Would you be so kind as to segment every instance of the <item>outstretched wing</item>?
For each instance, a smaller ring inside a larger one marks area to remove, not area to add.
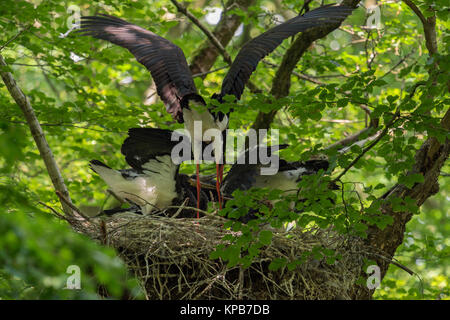
[[[343,21],[352,12],[352,8],[345,6],[324,6],[297,17],[291,19],[267,31],[245,44],[236,57],[231,66],[223,82],[220,96],[222,97],[228,94],[234,95],[239,100],[244,90],[245,85],[261,60],[281,44],[283,40],[298,33],[306,30],[312,27],[316,27],[324,24],[339,23]]]
[[[129,50],[135,57],[137,61],[144,65],[150,72],[156,85],[157,92],[166,106],[166,110],[179,122],[183,121],[182,114],[183,98],[191,96],[197,97],[197,91],[189,68],[183,52],[178,46],[150,31],[113,16],[103,14],[98,16],[86,16],[81,18],[81,28],[76,31],[82,35],[105,40],[125,48]]]

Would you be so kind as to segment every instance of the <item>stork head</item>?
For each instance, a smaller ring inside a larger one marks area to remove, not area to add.
[[[213,107],[210,107],[210,113],[212,113],[218,128],[222,131],[226,130],[228,126],[229,116],[229,115],[233,110],[231,109],[226,113],[221,112],[223,111],[212,112]],[[221,103],[224,103],[223,96],[220,94],[214,93],[211,98],[216,100]]]
[[[186,127],[192,136],[193,130],[193,121],[201,121],[203,125],[202,126],[202,137],[204,132],[209,129],[217,129],[223,133],[228,127],[229,113],[225,114],[224,112],[214,110],[214,106],[209,106],[205,108],[206,104],[204,100],[200,95],[196,94],[192,94],[187,96],[183,97],[182,104],[183,102],[183,119]]]
[[[183,97],[180,102],[182,108],[188,108],[188,109],[193,105],[202,106],[206,106],[206,103],[204,99],[198,94],[194,93],[195,94],[189,94]]]

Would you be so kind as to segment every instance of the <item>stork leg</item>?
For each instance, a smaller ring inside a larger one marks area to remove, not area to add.
[[[219,171],[220,179],[220,184],[222,184],[223,180],[223,173],[224,169],[224,165],[223,163],[220,167],[220,173]]]
[[[220,188],[221,184],[220,173],[220,166],[217,162],[216,167],[216,185],[217,195],[219,204],[219,208],[221,211],[222,207],[222,202]]]
[[[216,183],[216,188],[218,196],[219,207],[220,211],[222,208],[223,198],[221,194],[220,188],[222,183],[223,177],[224,164],[216,164],[216,178],[217,176]]]
[[[196,167],[196,180],[197,186],[196,184],[197,190],[197,219],[199,219],[200,201],[200,195],[201,187],[199,173],[199,165],[197,162]]]

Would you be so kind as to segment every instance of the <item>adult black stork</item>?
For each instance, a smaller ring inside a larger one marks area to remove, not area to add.
[[[240,155],[229,171],[223,182],[222,193],[230,198],[234,190],[247,190],[253,187],[258,188],[264,188],[281,190],[286,194],[295,194],[298,190],[298,184],[303,176],[317,174],[321,169],[325,171],[329,168],[329,161],[322,159],[288,162],[272,153],[288,147],[287,144],[270,147],[264,146],[258,146],[247,150]],[[263,174],[262,169],[272,165],[268,163],[263,163],[259,157],[261,148],[268,148],[263,154],[272,158],[272,161],[278,162],[278,170],[276,174]],[[254,210],[250,212],[239,220],[242,222],[247,222],[252,219],[256,218]],[[248,163],[249,156],[251,152],[255,152],[256,155],[254,163]],[[330,187],[335,190],[335,185]],[[275,203],[271,201],[272,206]]]
[[[160,211],[177,202],[181,203],[188,197],[189,201],[185,206],[198,206],[201,210],[206,210],[208,202],[214,199],[215,194],[210,195],[204,192],[200,192],[200,197],[194,195],[196,188],[192,186],[191,179],[188,175],[179,173],[179,163],[173,163],[171,155],[172,149],[179,142],[171,141],[173,134],[170,130],[147,128],[132,128],[122,146],[121,151],[131,169],[115,170],[98,160],[90,160],[90,168],[102,178],[116,197],[123,202],[128,202],[139,207],[141,212],[145,215],[156,211]]]
[[[217,129],[223,132],[228,127],[229,115],[214,111],[212,107],[207,107],[204,99],[198,94],[183,51],[177,46],[168,40],[150,31],[113,16],[103,14],[96,16],[86,16],[81,18],[80,34],[105,40],[128,49],[140,63],[144,65],[150,72],[156,85],[158,94],[164,103],[168,112],[179,122],[184,124],[190,134],[196,165],[197,177],[199,177],[199,167],[200,151],[198,146],[203,142],[221,144],[213,137],[205,137],[204,132],[209,129]],[[281,44],[283,40],[307,29],[325,24],[341,23],[352,12],[352,8],[345,6],[332,6],[328,5],[305,13],[276,26],[253,39],[243,46],[236,57],[223,81],[220,93],[212,96],[220,102],[227,95],[233,95],[239,101],[246,84],[261,59],[270,53]],[[219,194],[219,206],[221,206],[220,185],[223,173],[223,140],[221,158],[216,154],[217,183],[216,187]],[[202,122],[202,130],[195,135],[195,121]],[[197,179],[197,193],[200,194],[200,183]],[[203,108],[205,112],[200,112],[196,106]]]

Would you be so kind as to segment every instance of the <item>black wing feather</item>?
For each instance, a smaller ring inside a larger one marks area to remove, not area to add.
[[[154,159],[158,156],[170,155],[174,146],[181,142],[177,141],[171,141],[173,131],[164,129],[148,128],[131,128],[128,132],[128,136],[123,143],[121,149],[122,154],[124,155],[127,163],[133,168],[140,171],[143,170],[142,166],[152,159]],[[189,144],[189,139],[185,137],[182,141]]]
[[[244,153],[239,156],[237,161],[231,168],[224,180],[222,188],[223,193],[227,195],[231,195],[233,191],[237,189],[242,190],[247,190],[251,188],[256,181],[256,177],[260,174],[260,169],[262,165],[259,160],[259,146],[256,148],[258,156],[255,164],[249,164],[249,155],[251,151],[256,149],[247,149]],[[274,146],[274,151],[276,151],[287,148],[289,145],[283,144],[284,145]],[[267,148],[267,156],[271,156],[271,148]],[[284,166],[285,161],[280,159],[281,166]],[[241,161],[243,156],[244,161]]]
[[[137,61],[144,65],[150,72],[156,85],[158,95],[160,96],[166,107],[166,109],[177,121],[182,122],[182,99],[187,96],[198,94],[189,68],[183,52],[180,48],[168,40],[150,31],[113,16],[103,14],[98,16],[85,16],[81,18],[81,28],[76,31],[82,35],[105,40],[125,48],[129,50],[135,57]]]
[[[244,90],[245,85],[256,68],[260,60],[273,51],[277,47],[287,38],[312,27],[316,27],[324,24],[341,23],[352,12],[352,8],[345,6],[324,6],[289,20],[267,31],[245,44],[236,57],[230,68],[223,82],[220,96],[222,97],[228,94],[232,94],[239,100]]]

